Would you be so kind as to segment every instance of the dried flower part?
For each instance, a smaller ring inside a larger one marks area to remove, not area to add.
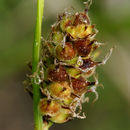
[[[98,96],[96,89],[98,85],[98,79],[94,75],[97,66],[101,65],[106,63],[112,52],[112,48],[107,56],[100,62],[94,61],[98,53],[94,53],[96,49],[100,47],[102,44],[97,42],[95,38],[97,31],[94,25],[92,25],[88,16],[88,10],[89,6],[87,2],[86,4],[87,6],[84,12],[78,12],[72,13],[66,12],[60,15],[56,23],[52,26],[50,38],[43,42],[41,53],[41,60],[39,64],[37,74],[36,74],[38,81],[37,83],[41,86],[42,97],[39,103],[39,109],[45,121],[51,121],[55,123],[63,123],[73,118],[79,118],[84,119],[85,117],[83,113],[81,117],[82,107],[82,102],[88,101],[88,97],[87,92],[94,92],[96,96],[95,100],[97,100]],[[90,82],[88,78],[93,76],[94,81]]]

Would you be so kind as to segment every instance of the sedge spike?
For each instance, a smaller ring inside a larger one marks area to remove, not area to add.
[[[68,12],[66,11],[58,16],[57,22],[51,26],[51,31],[49,39],[42,39],[42,41],[39,58],[35,72],[28,80],[29,87],[26,87],[30,94],[34,96],[35,91],[31,91],[33,84],[30,82],[34,76],[35,77],[34,84],[39,85],[39,91],[40,95],[38,104],[38,110],[40,113],[41,118],[42,116],[42,121],[44,125],[48,129],[54,123],[63,123],[68,121],[74,118],[78,118],[82,119],[86,118],[85,114],[82,110],[82,104],[89,101],[88,93],[95,93],[95,97],[94,102],[98,99],[97,87],[100,86],[98,79],[96,75],[96,68],[101,65],[105,64],[112,54],[113,48],[111,48],[109,52],[102,61],[96,61],[97,56],[100,54],[96,49],[105,44],[96,41],[95,37],[98,31],[95,27],[95,25],[91,23],[88,13],[91,3],[92,5],[92,0],[87,0],[89,1],[84,3],[86,8],[83,12]],[[88,78],[93,77],[93,81],[90,82]],[[41,129],[36,129],[39,130]]]

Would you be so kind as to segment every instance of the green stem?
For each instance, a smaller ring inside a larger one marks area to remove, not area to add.
[[[33,75],[38,72],[37,71],[37,70],[40,57],[40,50],[41,36],[42,24],[42,20],[44,8],[44,0],[37,0],[37,15],[36,24],[35,33],[33,46],[32,61],[32,73]],[[33,130],[43,130],[43,124],[42,117],[40,113],[38,108],[38,104],[40,99],[40,87],[39,85],[35,83],[36,79],[36,77],[34,77],[33,82],[33,97],[34,113],[34,125],[35,129]]]

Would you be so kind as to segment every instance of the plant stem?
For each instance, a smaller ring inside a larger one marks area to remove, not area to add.
[[[37,13],[36,24],[35,33],[33,46],[32,61],[32,74],[35,75],[33,74],[37,73],[38,65],[40,57],[40,50],[41,36],[42,24],[42,20],[44,8],[44,0],[37,0]],[[38,104],[40,99],[40,86],[34,82],[37,80],[36,77],[36,75],[33,79],[33,101],[34,109],[33,107],[34,111],[34,128],[35,126],[34,130],[43,130],[43,124],[42,117],[40,113],[38,108]]]

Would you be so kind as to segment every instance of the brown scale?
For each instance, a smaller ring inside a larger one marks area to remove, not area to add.
[[[80,66],[81,69],[85,70],[85,69],[93,67],[99,63],[93,61],[89,58],[90,59],[84,59],[83,61],[83,65]]]
[[[90,24],[90,22],[88,16],[84,13],[80,13],[76,14],[76,17],[73,25],[76,26],[79,24],[85,23],[86,24]]]
[[[55,68],[56,69],[49,70],[49,74],[48,72],[49,76],[49,79],[52,81],[58,82],[62,81],[66,81],[68,78],[68,76],[63,66],[60,65]]]
[[[65,46],[58,55],[61,59],[66,60],[70,60],[74,58],[75,54],[76,54],[74,49],[71,43],[66,43]]]
[[[72,21],[70,19],[65,25],[66,29],[68,26],[72,26]]]
[[[89,42],[91,41],[84,39],[83,40],[79,40],[74,42],[74,47],[77,51],[80,56],[88,56],[89,54],[92,50],[93,46],[92,46],[94,42],[94,41]]]
[[[72,82],[72,87],[74,92],[72,94],[75,96],[80,96],[84,93],[86,93],[90,91],[91,90],[87,90],[88,85],[89,86],[91,86],[95,85],[96,82],[92,82],[86,81],[83,77],[79,77],[81,78],[75,79],[73,77]]]
[[[72,87],[74,91],[74,94],[80,95],[86,91],[87,89],[88,84],[87,84],[86,80],[82,77],[77,78],[79,79],[75,79],[73,78],[71,79],[72,83]]]

